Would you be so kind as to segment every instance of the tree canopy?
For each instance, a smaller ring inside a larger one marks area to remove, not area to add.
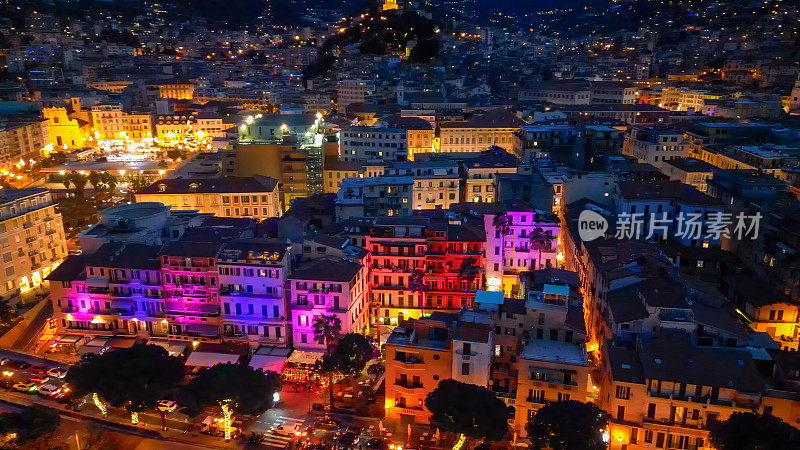
[[[204,406],[215,406],[226,400],[231,400],[236,403],[234,409],[242,414],[253,415],[262,413],[273,406],[273,394],[280,390],[280,378],[278,374],[270,371],[265,372],[260,369],[254,369],[248,365],[227,363],[215,365],[200,372],[198,376],[185,385],[180,393],[181,403],[188,407],[191,414],[199,414]]]
[[[60,423],[60,417],[57,412],[45,407],[34,405],[33,407],[27,408],[20,412],[13,412],[0,414],[0,433],[7,434],[12,433],[16,433],[16,438],[11,441],[16,445],[23,445],[42,436],[47,435],[55,431],[58,427]]]
[[[606,448],[600,430],[605,427],[607,420],[606,414],[590,402],[584,403],[576,401],[560,401],[546,404],[527,422],[527,431],[532,441],[534,448],[551,448],[555,450],[565,450],[579,448],[589,450]]]
[[[338,371],[347,374],[356,374],[363,370],[367,362],[376,356],[376,350],[365,336],[355,333],[349,333],[344,335],[340,338],[334,351],[327,355],[324,355],[322,361],[322,372]]]
[[[712,444],[721,450],[784,450],[800,448],[800,430],[774,416],[737,412],[731,415],[728,420],[709,423]]]
[[[165,348],[155,345],[146,345],[138,344],[129,348],[114,350],[83,360],[69,370],[66,379],[73,387],[77,395],[95,393],[115,407],[126,406],[132,413],[156,406],[156,402],[161,399],[164,393],[174,388],[183,379],[184,365],[180,358],[169,356]]]
[[[448,379],[440,382],[437,388],[427,395],[425,402],[425,406],[431,413],[430,421],[442,430],[465,435],[476,439],[485,438],[491,441],[496,441],[502,439],[508,431],[509,407],[491,391],[485,387],[461,382],[453,379]]]

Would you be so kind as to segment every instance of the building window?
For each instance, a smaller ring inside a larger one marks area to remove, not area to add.
[[[462,363],[461,371],[461,375],[467,376],[470,372],[470,364],[468,363]]]
[[[630,387],[628,386],[617,386],[616,389],[616,398],[626,400],[630,398]]]

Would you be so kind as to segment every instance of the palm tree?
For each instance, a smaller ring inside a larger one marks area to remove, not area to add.
[[[467,292],[469,292],[471,283],[474,279],[478,276],[480,267],[477,264],[476,258],[472,257],[467,258],[463,259],[458,270],[458,277],[466,281],[467,285]]]
[[[117,184],[117,177],[109,172],[103,172],[101,176],[102,181],[107,187],[110,198],[111,196],[112,198]]]
[[[101,175],[99,172],[95,171],[91,171],[89,174],[88,179],[89,183],[91,184],[94,191],[98,191],[99,190],[99,186],[101,182]]]
[[[409,288],[411,292],[419,293],[419,300],[421,312],[421,317],[424,316],[424,303],[423,292],[428,291],[428,285],[424,281],[424,272],[418,269],[414,269],[409,277]]]
[[[331,342],[338,338],[341,333],[341,320],[338,316],[322,314],[313,318],[314,341],[318,343],[323,344],[325,348],[325,355],[330,356],[331,352],[330,346]],[[334,371],[330,368],[327,368],[330,402],[330,408],[332,412],[334,408],[333,375]]]
[[[326,354],[330,354],[330,346],[333,341],[338,338],[341,332],[342,321],[337,315],[328,315],[323,314],[314,317],[313,322],[314,338],[315,342],[324,345]]]
[[[83,197],[85,186],[87,179],[87,177],[77,172],[73,171],[68,175],[69,179],[75,186],[75,193],[76,197]]]
[[[538,249],[538,254],[537,265],[540,270],[542,267],[542,252],[545,248],[550,251],[553,239],[555,239],[551,230],[544,230],[540,227],[536,227],[531,234],[529,238],[531,245],[531,249]]]

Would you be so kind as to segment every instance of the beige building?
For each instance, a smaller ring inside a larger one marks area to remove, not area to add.
[[[133,81],[123,80],[121,81],[100,81],[89,84],[89,87],[95,89],[117,94],[122,93],[124,89],[128,86],[133,84]]]
[[[719,100],[723,96],[703,90],[677,87],[665,87],[662,92],[662,101],[657,105],[667,109],[679,111],[685,111],[691,108],[697,111],[701,111],[705,105],[706,100]]]
[[[0,295],[4,297],[41,285],[44,278],[59,264],[66,254],[65,238],[61,216],[55,210],[55,205],[49,191],[45,189],[2,189],[0,193],[0,252],[2,256],[3,268],[0,274],[2,281],[0,288]]]
[[[477,152],[485,150],[494,145],[501,147],[512,153],[519,155],[521,148],[521,143],[515,134],[527,123],[505,108],[498,108],[484,114],[475,116],[465,121],[444,122],[440,125],[439,146],[438,150],[444,153],[463,152]]]
[[[28,164],[32,160],[37,161],[41,160],[47,147],[50,142],[46,120],[40,119],[24,120],[0,120],[0,170],[6,170],[13,172],[18,164]]]
[[[155,122],[155,136],[160,140],[168,141],[181,140],[191,134],[195,134],[198,138],[209,137],[225,137],[225,127],[221,118],[208,115],[194,112],[190,114],[183,113],[179,114],[159,115]]]
[[[77,117],[73,114],[65,107],[51,107],[42,109],[42,117],[47,120],[47,124],[49,139],[56,150],[62,150],[80,148],[84,147],[91,133],[90,126],[88,122]]]
[[[124,131],[123,118],[124,113],[121,104],[105,104],[92,106],[91,111],[92,125],[95,138],[104,140],[117,139],[122,138],[122,132]]]
[[[187,83],[168,83],[166,84],[158,84],[150,85],[159,91],[159,98],[182,100],[191,100],[194,95],[194,85]]]
[[[666,161],[661,170],[672,180],[677,180],[684,184],[688,184],[693,186],[701,192],[707,192],[708,188],[707,180],[713,178],[713,174],[717,167],[704,161],[693,158],[675,158]]]
[[[126,114],[122,115],[123,129],[127,138],[134,139],[153,138],[153,122],[151,114],[142,112],[143,113],[134,113]]]
[[[169,206],[176,210],[195,210],[201,213],[211,213],[221,217],[238,217],[263,219],[280,216],[282,211],[281,206],[278,179],[257,175],[250,177],[228,177],[216,179],[162,179],[145,188],[136,194],[136,202],[159,202]]]

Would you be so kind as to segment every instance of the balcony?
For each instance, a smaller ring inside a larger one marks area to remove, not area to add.
[[[400,381],[396,381],[394,384],[394,390],[401,393],[408,394],[415,394],[418,390],[423,388],[423,385],[420,383],[415,384],[407,382],[404,383]]]
[[[47,235],[51,235],[56,233],[58,231],[55,229],[51,229],[53,228],[49,229],[44,233]]]
[[[547,401],[543,398],[535,397],[528,397],[525,399],[528,403],[545,404],[546,402]]]
[[[313,302],[306,302],[302,303],[298,303],[292,304],[293,309],[304,310],[312,310],[315,306]]]
[[[68,306],[66,307],[62,307],[61,310],[62,313],[74,313],[78,312],[78,308],[75,306]]]

